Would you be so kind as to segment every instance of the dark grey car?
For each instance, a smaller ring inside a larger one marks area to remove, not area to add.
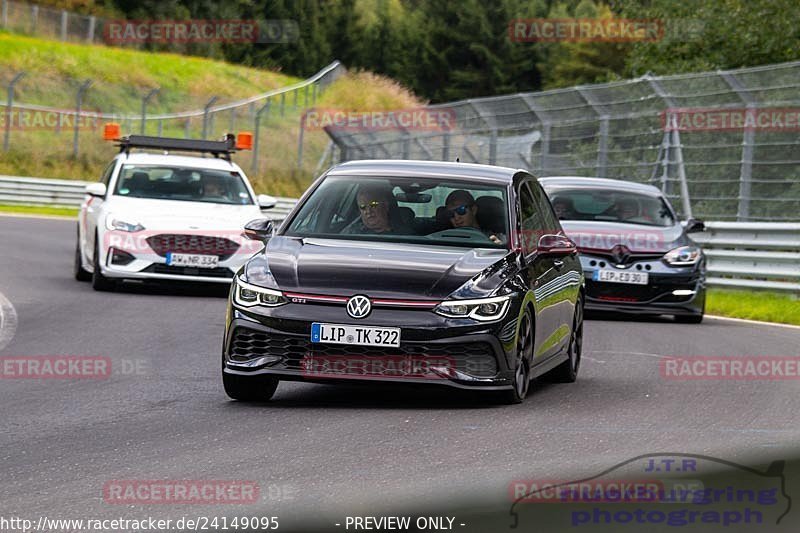
[[[678,322],[701,323],[705,307],[705,256],[699,247],[688,235],[704,229],[702,222],[690,218],[683,226],[667,198],[658,189],[649,185],[610,179],[582,177],[549,177],[538,179],[546,191],[566,233],[578,246],[586,282],[586,309],[640,314],[673,315]]]

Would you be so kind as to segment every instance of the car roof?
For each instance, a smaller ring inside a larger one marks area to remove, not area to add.
[[[549,177],[539,178],[539,182],[545,189],[560,188],[577,188],[608,189],[621,190],[651,195],[661,196],[662,192],[656,187],[646,184],[628,181],[594,177],[564,176],[555,176]]]
[[[330,169],[326,175],[361,176],[410,177],[429,178],[453,178],[495,182],[505,184],[510,184],[517,173],[527,171],[506,167],[456,162],[412,160],[361,160],[342,163]]]
[[[205,157],[198,157],[158,153],[136,152],[128,154],[121,154],[121,160],[126,164],[159,165],[165,165],[207,169],[229,171],[241,171],[238,166],[233,163],[221,158]]]

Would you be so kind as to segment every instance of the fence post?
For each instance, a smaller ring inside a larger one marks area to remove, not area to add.
[[[160,92],[160,88],[154,88],[149,91],[146,96],[144,96],[142,100],[141,111],[141,127],[140,131],[143,136],[145,134],[146,124],[146,112],[147,106],[151,98],[159,92]]]
[[[161,137],[163,133],[163,120],[159,120],[158,123],[158,136]]]
[[[298,176],[302,168],[303,149],[305,125],[306,117],[305,111],[301,116],[300,121],[300,127],[298,137],[298,153],[297,162]]]
[[[691,205],[681,143],[680,136],[677,125],[677,117],[671,114],[669,110],[665,110],[665,117],[672,122],[665,122],[666,131],[672,130],[670,141],[670,147],[674,148],[676,157],[675,162],[678,167],[678,173],[682,204],[684,212],[684,216],[691,217],[692,213]],[[665,103],[670,108],[677,108],[678,105],[674,98],[662,87],[657,78],[647,73],[642,79],[648,82],[656,93]]]
[[[251,167],[253,174],[257,173],[258,169],[258,155],[260,136],[260,122],[262,113],[266,113],[266,118],[268,118],[271,105],[271,101],[268,97],[266,103],[255,113],[254,132],[254,139],[252,152],[253,156]]]
[[[187,116],[186,120],[184,128],[185,128],[184,134],[186,139],[190,138],[190,132],[191,118]]]
[[[309,85],[305,85],[304,98],[304,107],[306,110],[309,106],[308,107],[309,99]]]
[[[744,128],[742,144],[742,154],[740,171],[739,200],[737,211],[737,221],[748,221],[750,218],[750,209],[752,174],[752,169],[754,153],[755,135],[754,128]],[[719,72],[721,76],[731,88],[735,91],[746,107],[746,113],[749,115],[756,109],[757,103],[756,99],[750,94],[735,75],[729,72]]]
[[[218,96],[213,96],[206,104],[204,107],[203,122],[202,138],[205,139],[207,138],[209,123],[209,117],[210,107],[218,100]]]
[[[35,34],[37,26],[38,18],[38,13],[39,9],[38,5],[32,5],[31,8],[31,34]]]
[[[316,81],[315,83],[311,84],[313,85],[312,90],[312,106],[316,105],[317,98],[318,84]]]
[[[7,28],[8,24],[8,0],[2,0],[2,26],[3,28]]]
[[[282,118],[285,114],[285,97],[286,93],[282,91],[281,96],[281,110],[280,112]]]
[[[298,109],[299,89],[296,89],[293,91],[294,95],[294,106],[293,106],[295,110]]]
[[[14,88],[16,84],[26,74],[24,71],[16,74],[9,84],[8,87],[8,95],[6,111],[6,117],[4,141],[3,147],[5,152],[9,150],[10,136],[10,129],[13,118],[13,104]]]
[[[230,120],[230,125],[229,132],[232,133],[236,131],[235,125],[236,119],[236,109],[234,106],[232,109],[231,107]]]
[[[79,145],[79,135],[80,117],[83,98],[85,91],[91,86],[92,82],[91,80],[86,80],[80,87],[77,93],[76,102],[76,108],[74,132],[73,147],[73,158],[77,160]]]
[[[66,10],[62,10],[61,14],[60,37],[62,42],[66,41],[67,37],[68,13]]]
[[[87,36],[87,41],[91,43],[92,42],[94,41],[96,25],[96,17],[94,16],[90,16],[89,19],[89,26]]]
[[[449,131],[447,131],[443,134],[442,161],[450,161],[450,137],[451,135]]]
[[[497,155],[498,133],[496,128],[493,128],[490,133],[489,159],[489,165],[496,165]]]

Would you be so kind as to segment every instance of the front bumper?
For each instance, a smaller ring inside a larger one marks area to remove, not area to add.
[[[586,280],[586,310],[655,315],[665,314],[676,315],[698,315],[704,313],[705,301],[705,264],[687,267],[670,267],[658,259],[644,259],[627,265],[626,270],[648,272],[648,285],[638,285],[595,281],[594,274],[600,268],[616,268],[603,262],[603,258],[582,254],[581,259]]]
[[[501,341],[498,332],[516,330],[507,325],[511,309],[502,322],[476,325],[473,321],[446,319],[427,310],[411,309],[376,308],[367,319],[353,320],[347,316],[343,306],[291,303],[277,308],[239,309],[229,304],[228,318],[223,352],[223,372],[240,375],[272,375],[284,380],[314,382],[361,381],[435,385],[442,385],[465,389],[502,390],[510,388],[513,374],[509,369],[509,361],[513,360],[514,338]],[[358,346],[310,342],[311,322],[401,327],[400,348]]]
[[[109,278],[121,280],[161,280],[188,281],[230,284],[235,274],[254,254],[259,252],[262,245],[253,246],[254,242],[242,240],[231,245],[238,248],[231,248],[232,252],[220,255],[212,251],[200,250],[172,250],[179,252],[217,255],[218,261],[216,268],[183,267],[167,265],[165,250],[154,250],[146,238],[132,235],[128,238],[123,238],[117,233],[104,233],[102,243],[100,270],[103,275]],[[187,234],[185,239],[218,239],[214,236],[193,235]],[[126,255],[127,259],[121,262],[114,260],[114,250]],[[171,236],[180,235],[176,231]]]

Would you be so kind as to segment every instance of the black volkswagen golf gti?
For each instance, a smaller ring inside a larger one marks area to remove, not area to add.
[[[253,257],[235,276],[229,300],[222,360],[223,383],[229,397],[240,400],[269,400],[282,380],[319,382],[375,380],[443,385],[492,391],[508,403],[519,403],[526,397],[531,379],[544,374],[558,382],[575,382],[580,362],[582,340],[584,279],[575,243],[565,236],[546,195],[534,177],[522,170],[460,163],[409,161],[360,161],[341,164],[327,171],[309,189],[276,232],[269,220],[254,220],[245,227],[246,236],[266,242],[264,250]]]

